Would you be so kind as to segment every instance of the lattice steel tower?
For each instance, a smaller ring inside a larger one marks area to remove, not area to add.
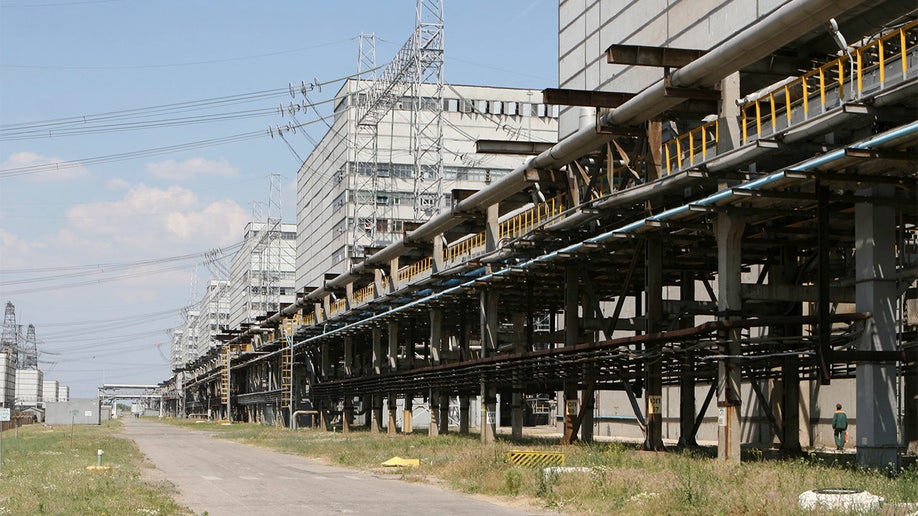
[[[38,370],[38,357],[37,342],[35,328],[33,324],[29,324],[27,330],[23,346],[22,345],[21,351],[20,368],[25,369]]]
[[[5,308],[5,313],[2,334],[0,334],[0,353],[7,352],[11,366],[14,370],[18,365],[19,343],[20,331],[16,322],[15,307],[12,303],[8,301]]]
[[[418,0],[416,7],[416,25],[412,35],[378,76],[370,70],[375,70],[375,36],[361,36],[358,69],[362,81],[366,81],[366,91],[358,95],[355,133],[354,178],[353,191],[355,210],[352,230],[353,244],[358,250],[381,243],[377,241],[377,223],[381,210],[390,205],[380,201],[380,191],[398,191],[396,178],[387,172],[384,176],[380,175],[378,148],[379,123],[390,113],[397,103],[410,111],[410,150],[413,160],[413,218],[421,222],[440,210],[442,202],[442,179],[443,43],[443,0]],[[362,73],[368,66],[368,74]]]

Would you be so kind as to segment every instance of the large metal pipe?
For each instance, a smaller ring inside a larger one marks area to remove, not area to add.
[[[819,27],[827,20],[862,3],[864,0],[796,0],[785,4],[748,28],[727,39],[696,60],[672,73],[670,77],[670,87],[699,87],[712,86],[726,76],[767,56],[777,49],[795,40],[802,34]],[[531,169],[558,168],[592,151],[611,140],[612,135],[598,133],[594,126],[587,126],[521,165],[487,188],[483,189],[455,205],[452,211],[440,214],[405,236],[407,241],[427,241],[459,224],[463,214],[484,208],[524,189],[532,183]],[[679,104],[684,99],[665,96],[665,84],[661,81],[650,86],[625,103],[602,116],[598,122],[602,125],[632,125],[646,121]],[[367,264],[385,264],[404,252],[405,242],[400,240],[366,259]],[[306,295],[310,299],[319,299],[325,294],[324,287]],[[353,274],[344,273],[335,284],[354,278]],[[281,314],[277,314],[268,321],[277,322]]]

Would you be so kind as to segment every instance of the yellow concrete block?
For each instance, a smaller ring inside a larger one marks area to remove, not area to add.
[[[409,459],[403,458],[396,456],[382,463],[383,466],[390,467],[416,467],[420,465],[420,459]]]

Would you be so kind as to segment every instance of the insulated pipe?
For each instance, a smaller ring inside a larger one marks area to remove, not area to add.
[[[377,320],[381,321],[394,314],[409,310],[417,306],[422,306],[432,301],[468,288],[475,287],[477,283],[509,274],[520,269],[526,269],[538,263],[548,262],[562,255],[575,253],[589,244],[602,242],[630,232],[643,226],[650,220],[663,220],[689,209],[690,204],[707,205],[734,195],[732,190],[724,190],[700,200],[607,232],[515,265],[511,268],[507,268],[483,275],[433,294],[428,295],[405,304],[391,308],[387,311],[310,338],[294,344],[294,348],[308,345],[322,338],[337,334],[344,334],[364,324]],[[846,157],[843,148],[805,161],[796,165],[741,186],[745,189],[755,189],[785,178],[786,170],[801,171],[811,170]],[[918,121],[849,146],[858,149],[871,149],[881,145],[894,144],[900,140],[918,136]]]
[[[772,51],[795,40],[798,36],[818,27],[827,20],[862,3],[864,0],[796,0],[783,5],[758,22],[721,43],[707,53],[671,74],[670,85],[676,87],[711,86],[726,76],[769,55]],[[509,173],[496,182],[455,205],[452,212],[442,213],[405,236],[408,241],[426,241],[454,227],[460,219],[455,216],[491,205],[525,188],[530,182],[527,178],[529,169],[552,168],[563,165],[590,152],[611,140],[613,135],[597,133],[592,125],[581,129]],[[665,96],[665,84],[661,81],[650,86],[622,105],[601,116],[599,125],[631,125],[645,121],[681,103],[684,99]],[[383,264],[400,255],[404,249],[404,240],[392,244],[365,260],[369,264]],[[324,287],[306,296],[311,299],[322,298]],[[340,280],[351,277],[347,274]]]

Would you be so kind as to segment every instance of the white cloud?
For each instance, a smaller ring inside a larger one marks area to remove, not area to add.
[[[9,158],[0,164],[0,170],[7,171],[13,169],[20,169],[28,167],[43,167],[37,171],[31,173],[28,169],[21,172],[31,181],[43,183],[56,182],[63,182],[93,177],[88,169],[78,163],[68,162],[58,157],[47,157],[31,151],[24,151],[11,154]],[[51,168],[46,168],[46,166],[55,165]]]
[[[159,179],[179,181],[194,179],[198,176],[218,176],[229,177],[238,175],[238,169],[225,160],[210,160],[202,158],[193,158],[180,162],[170,159],[164,161],[146,164],[148,173]]]
[[[105,187],[110,190],[124,190],[128,189],[132,184],[126,180],[119,178],[114,178],[107,181]]]
[[[67,214],[69,230],[87,238],[120,248],[128,255],[148,253],[148,255],[163,256],[177,255],[189,251],[201,251],[230,244],[240,240],[245,225],[250,217],[247,212],[234,201],[230,200],[204,202],[191,190],[176,186],[163,189],[140,184],[127,191],[122,199],[116,201],[89,203],[72,207]]]

